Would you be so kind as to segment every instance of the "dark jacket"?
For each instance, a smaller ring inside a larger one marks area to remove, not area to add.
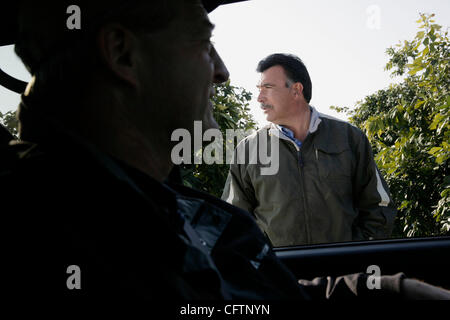
[[[350,124],[321,114],[312,108],[311,121],[308,135],[300,148],[273,125],[264,128],[240,142],[235,153],[250,154],[242,161],[231,164],[230,171],[222,197],[227,202],[251,212],[255,217],[260,228],[267,234],[274,246],[287,246],[307,244],[388,238],[391,233],[396,212],[388,187],[378,170],[374,160],[370,144],[363,132]],[[258,151],[250,149],[263,139],[268,140],[267,145],[272,146],[271,139],[276,139],[279,153],[279,161],[278,172],[271,175],[261,175],[261,169],[266,165],[247,161]]]
[[[2,287],[12,299],[56,299],[76,297],[96,301],[160,299],[164,300],[281,299],[298,299],[327,298],[332,292],[335,297],[355,296],[355,292],[369,292],[365,287],[365,274],[337,278],[322,278],[299,285],[294,277],[276,257],[250,214],[219,199],[179,185],[159,183],[146,175],[100,152],[92,146],[72,136],[59,133],[46,142],[38,144],[22,143],[1,147],[0,176],[1,216],[3,257],[6,279]],[[73,264],[81,269],[81,289],[68,290],[68,268]],[[387,292],[399,293],[401,275],[385,281]]]

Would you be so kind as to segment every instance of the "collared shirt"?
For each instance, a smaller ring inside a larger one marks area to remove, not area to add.
[[[293,131],[281,125],[276,125],[277,128],[287,137],[295,143],[298,147],[299,148],[301,148],[302,144],[303,143],[299,140],[295,138],[294,133]],[[313,131],[311,129],[312,124],[312,120],[313,110],[310,106],[311,113],[310,114],[310,127],[308,133],[308,134]]]
[[[295,143],[298,147],[299,148],[301,148],[302,144],[302,142],[294,137],[294,135],[293,131],[285,127],[280,125],[276,125],[279,130],[287,137]]]

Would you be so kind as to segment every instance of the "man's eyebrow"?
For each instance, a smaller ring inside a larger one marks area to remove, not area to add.
[[[276,86],[272,83],[268,82],[263,82],[265,83],[259,83],[255,86],[259,87],[257,88],[262,87],[269,87],[269,86],[273,87]]]

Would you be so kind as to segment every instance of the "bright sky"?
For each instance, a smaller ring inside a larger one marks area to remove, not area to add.
[[[231,84],[244,87],[254,93],[250,108],[259,124],[265,123],[265,118],[256,100],[258,93],[256,86],[260,76],[255,70],[258,62],[269,54],[277,52],[292,53],[300,57],[305,64],[311,77],[313,90],[311,104],[321,112],[345,119],[344,115],[335,113],[329,109],[330,105],[353,107],[356,101],[361,100],[366,96],[386,87],[394,81],[384,69],[387,60],[386,49],[402,40],[412,40],[417,32],[419,13],[436,13],[436,22],[448,28],[450,20],[450,1],[445,0],[311,0],[254,0],[220,7],[209,16],[216,27],[213,40],[219,53],[230,71]]]
[[[445,0],[311,0],[251,0],[245,2],[223,6],[215,10],[209,17],[216,25],[213,40],[219,53],[230,71],[232,84],[246,89],[252,92],[251,110],[259,125],[265,124],[265,119],[256,100],[258,93],[256,87],[260,75],[255,71],[258,62],[267,55],[277,52],[293,53],[299,56],[307,66],[313,83],[312,104],[321,112],[345,119],[344,115],[335,113],[328,109],[330,105],[353,107],[355,102],[376,91],[384,88],[394,81],[384,69],[387,60],[386,49],[402,40],[411,40],[417,32],[419,12],[436,14],[435,22],[448,28],[450,19],[450,1]],[[2,47],[0,51],[0,67],[5,71],[23,80],[29,80],[30,76],[14,54],[12,47]],[[18,95],[0,87],[0,112],[16,109],[19,101]]]

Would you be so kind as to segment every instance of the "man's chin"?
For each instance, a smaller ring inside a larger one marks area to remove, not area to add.
[[[273,122],[274,118],[269,115],[266,115],[266,121],[271,122]]]
[[[203,127],[203,131],[207,130],[212,128],[219,129],[219,125],[218,124],[213,116],[213,108],[211,103],[210,103],[203,117],[202,123]]]
[[[219,129],[219,125],[218,124],[214,118],[211,113],[208,112],[208,113],[203,119],[202,123],[203,127],[203,131],[214,128],[217,129]]]

